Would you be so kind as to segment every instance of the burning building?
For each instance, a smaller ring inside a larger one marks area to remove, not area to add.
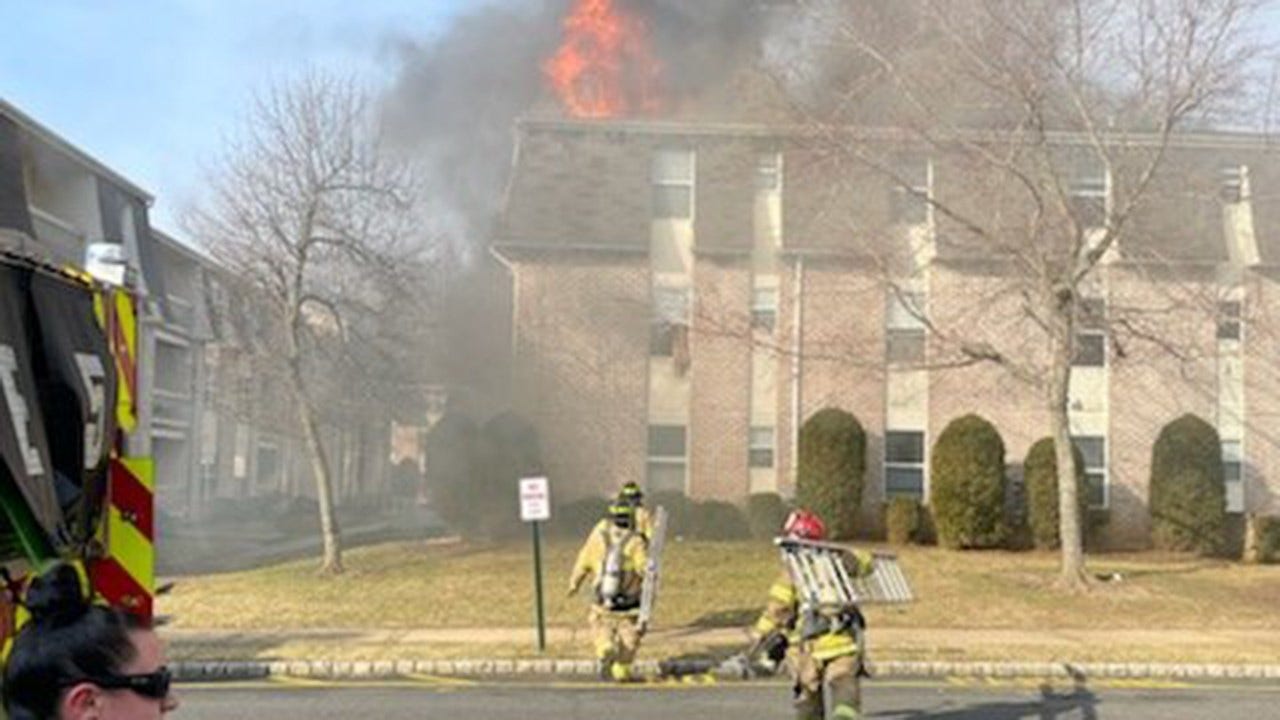
[[[700,498],[740,502],[753,492],[794,493],[798,427],[828,406],[857,416],[869,435],[861,527],[878,528],[887,499],[903,494],[929,501],[929,448],[949,421],[974,411],[996,424],[1013,468],[1051,427],[1041,394],[994,363],[948,361],[931,326],[1039,356],[1037,336],[1002,279],[1013,262],[996,248],[972,242],[955,218],[936,211],[943,204],[990,216],[1023,212],[995,206],[1004,192],[953,155],[923,146],[891,128],[844,128],[868,154],[852,164],[833,161],[831,147],[800,121],[705,120],[663,97],[661,60],[644,49],[645,25],[603,0],[582,0],[566,22],[567,43],[543,66],[562,111],[533,114],[517,122],[513,167],[493,248],[512,278],[515,405],[540,430],[546,466],[562,496],[605,495],[627,480]],[[1089,504],[1109,517],[1101,542],[1117,547],[1145,545],[1150,522],[1147,504],[1152,445],[1165,423],[1190,412],[1215,423],[1222,440],[1228,512],[1280,511],[1280,444],[1267,427],[1280,412],[1274,346],[1280,324],[1280,158],[1262,137],[1204,133],[1174,137],[1151,195],[1083,291],[1070,390],[1071,432],[1084,457]],[[1063,161],[1067,203],[1087,235],[1100,228],[1134,182],[1124,163],[1136,167],[1155,139],[1128,138],[1117,169],[1105,172],[1089,161],[1087,137],[1063,132],[1052,140]],[[1146,308],[1143,328],[1123,319],[1132,308]]]

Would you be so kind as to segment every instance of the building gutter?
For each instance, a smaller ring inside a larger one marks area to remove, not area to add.
[[[511,293],[512,297],[511,314],[511,325],[510,350],[512,361],[512,370],[514,374],[517,357],[519,294],[518,271],[515,263],[505,256],[497,246],[492,245],[488,248],[490,256],[506,269],[511,278]]]
[[[796,492],[798,481],[798,460],[799,428],[801,412],[801,391],[803,318],[804,257],[798,254],[795,258],[793,284],[794,288],[791,374],[791,491]]]

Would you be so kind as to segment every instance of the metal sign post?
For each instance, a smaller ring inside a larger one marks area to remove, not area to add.
[[[545,632],[545,617],[543,592],[540,532],[540,523],[551,519],[549,484],[547,477],[532,477],[521,479],[519,485],[520,508],[522,521],[529,522],[532,526],[537,637],[538,652],[545,652],[546,647]]]

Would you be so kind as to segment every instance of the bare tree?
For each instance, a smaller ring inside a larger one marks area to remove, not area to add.
[[[1169,192],[1183,170],[1169,160],[1183,131],[1216,127],[1258,89],[1252,71],[1260,49],[1249,35],[1258,4],[1249,0],[919,0],[894,4],[855,0],[800,0],[807,56],[783,56],[781,77],[804,120],[802,146],[829,175],[848,179],[831,197],[858,199],[857,178],[872,175],[894,187],[903,202],[917,203],[936,240],[890,253],[894,218],[850,228],[865,244],[857,252],[877,258],[893,291],[927,328],[936,350],[929,362],[943,368],[995,363],[1039,395],[1050,421],[1060,479],[1076,477],[1071,448],[1069,394],[1080,328],[1107,326],[1143,341],[1172,344],[1116,309],[1099,316],[1090,300],[1106,262],[1121,251],[1150,264],[1162,260],[1141,237],[1150,199]],[[1036,342],[1026,343],[1026,333],[974,332],[973,317],[937,317],[908,301],[910,281],[933,262],[938,243],[981,260],[986,271],[1002,279],[970,312],[977,316],[1007,302]],[[1086,576],[1075,483],[1060,482],[1061,579],[1071,588],[1085,585]],[[934,188],[902,161],[913,156],[931,164],[924,173],[943,176]]]
[[[340,533],[335,514],[333,470],[320,424],[338,400],[379,400],[390,393],[377,391],[389,367],[398,367],[391,345],[379,343],[393,317],[414,316],[413,305],[398,306],[423,276],[429,257],[415,231],[414,178],[405,165],[384,153],[370,100],[352,80],[312,72],[292,82],[278,84],[252,101],[242,133],[227,144],[225,156],[212,174],[207,199],[191,216],[191,230],[254,294],[254,303],[264,316],[256,352],[275,362],[287,385],[310,458],[319,507],[324,573],[342,572]]]

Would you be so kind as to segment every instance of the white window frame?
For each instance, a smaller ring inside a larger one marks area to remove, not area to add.
[[[674,344],[663,353],[655,352],[658,341],[658,333],[668,333],[666,341],[670,342],[672,329],[676,326],[690,327],[692,297],[691,289],[685,286],[665,285],[654,285],[653,290],[653,310],[651,320],[650,357],[672,357],[674,353]],[[667,308],[677,308],[674,312]]]
[[[755,185],[757,192],[773,194],[781,193],[783,180],[783,163],[782,154],[778,152],[758,153],[756,158],[755,179]]]
[[[696,152],[691,149],[668,148],[659,150],[655,153],[651,166],[651,193],[656,198],[659,189],[686,189],[688,198],[688,216],[665,215],[659,214],[658,202],[651,199],[652,207],[652,219],[656,221],[693,221],[696,217],[696,191],[697,161]],[[687,158],[687,173],[667,173],[666,169],[673,163],[664,162],[664,158],[673,157],[681,154]]]
[[[899,293],[891,289],[888,293],[886,312],[885,356],[890,365],[909,365],[922,363],[926,360],[927,347],[926,326],[924,320],[920,317],[924,312],[928,300],[923,292],[908,291]],[[920,349],[919,358],[895,359],[895,339],[917,339]]]
[[[1227,512],[1234,514],[1243,513],[1245,509],[1244,488],[1245,478],[1244,474],[1245,466],[1244,443],[1242,439],[1221,439],[1223,462],[1224,485],[1229,486],[1234,483],[1238,485],[1240,502],[1238,506],[1233,507],[1232,494],[1227,491]],[[1235,466],[1237,477],[1233,480],[1227,478],[1227,468],[1231,466]],[[1229,446],[1234,446],[1234,452],[1229,451]]]
[[[905,156],[899,159],[899,165],[924,161],[923,184],[902,185],[895,180],[892,189],[894,199],[892,210],[894,223],[910,227],[931,226],[934,222],[934,206],[933,201],[934,170],[932,158],[927,156]],[[909,207],[917,201],[923,204],[924,218],[918,222],[907,222],[903,220],[900,210]],[[915,168],[909,168],[908,172],[899,174],[903,177],[908,177]]]
[[[1102,475],[1102,492],[1103,500],[1101,505],[1088,504],[1088,510],[1106,510],[1110,508],[1110,486],[1109,459],[1110,445],[1106,435],[1071,435],[1073,446],[1080,440],[1099,440],[1102,445],[1102,466],[1088,466],[1088,458],[1085,457],[1085,466],[1083,470],[1087,478],[1090,473]],[[1086,494],[1088,491],[1088,484],[1086,479]],[[1082,449],[1081,456],[1085,455]]]
[[[777,287],[757,287],[752,290],[751,324],[752,328],[772,332],[776,329],[779,309],[779,292]]]
[[[922,503],[926,502],[929,494],[928,488],[929,484],[927,463],[928,457],[927,434],[924,430],[908,429],[886,429],[885,433],[882,456],[883,480],[883,493],[886,500],[896,497],[916,497],[912,494],[893,490],[889,486],[889,469],[918,470],[921,478],[921,486],[918,498]],[[908,434],[920,435],[920,461],[912,461],[890,460],[889,455],[889,434]]]
[[[1112,187],[1112,179],[1109,171],[1105,164],[1090,153],[1080,159],[1091,166],[1087,171],[1078,165],[1073,165],[1068,192],[1074,214],[1078,215],[1075,205],[1076,199],[1102,200],[1102,215],[1100,225],[1083,225],[1081,230],[1088,231],[1107,227],[1113,210],[1111,201]],[[1077,217],[1078,221],[1084,222],[1087,218]],[[1095,162],[1097,166],[1096,169],[1092,167]]]
[[[670,468],[679,467],[682,471],[683,478],[681,491],[687,494],[689,478],[688,471],[689,460],[688,456],[689,448],[688,426],[662,423],[651,423],[647,426],[646,463],[646,487],[650,487],[651,469],[656,465]],[[678,427],[683,434],[683,455],[654,454],[653,431],[659,428],[669,429]]]
[[[776,465],[776,426],[750,426],[749,430],[748,469],[774,469]],[[757,453],[769,452],[769,464],[756,464]]]
[[[1109,309],[1105,298],[1091,297],[1081,299],[1076,325],[1074,344],[1071,362],[1073,368],[1107,368],[1109,364],[1109,350],[1108,335],[1106,329]],[[1098,338],[1101,343],[1101,363],[1080,363],[1080,349],[1085,338]],[[1086,303],[1098,303],[1101,310],[1099,323],[1100,327],[1093,327],[1087,324],[1089,315],[1084,311]]]

